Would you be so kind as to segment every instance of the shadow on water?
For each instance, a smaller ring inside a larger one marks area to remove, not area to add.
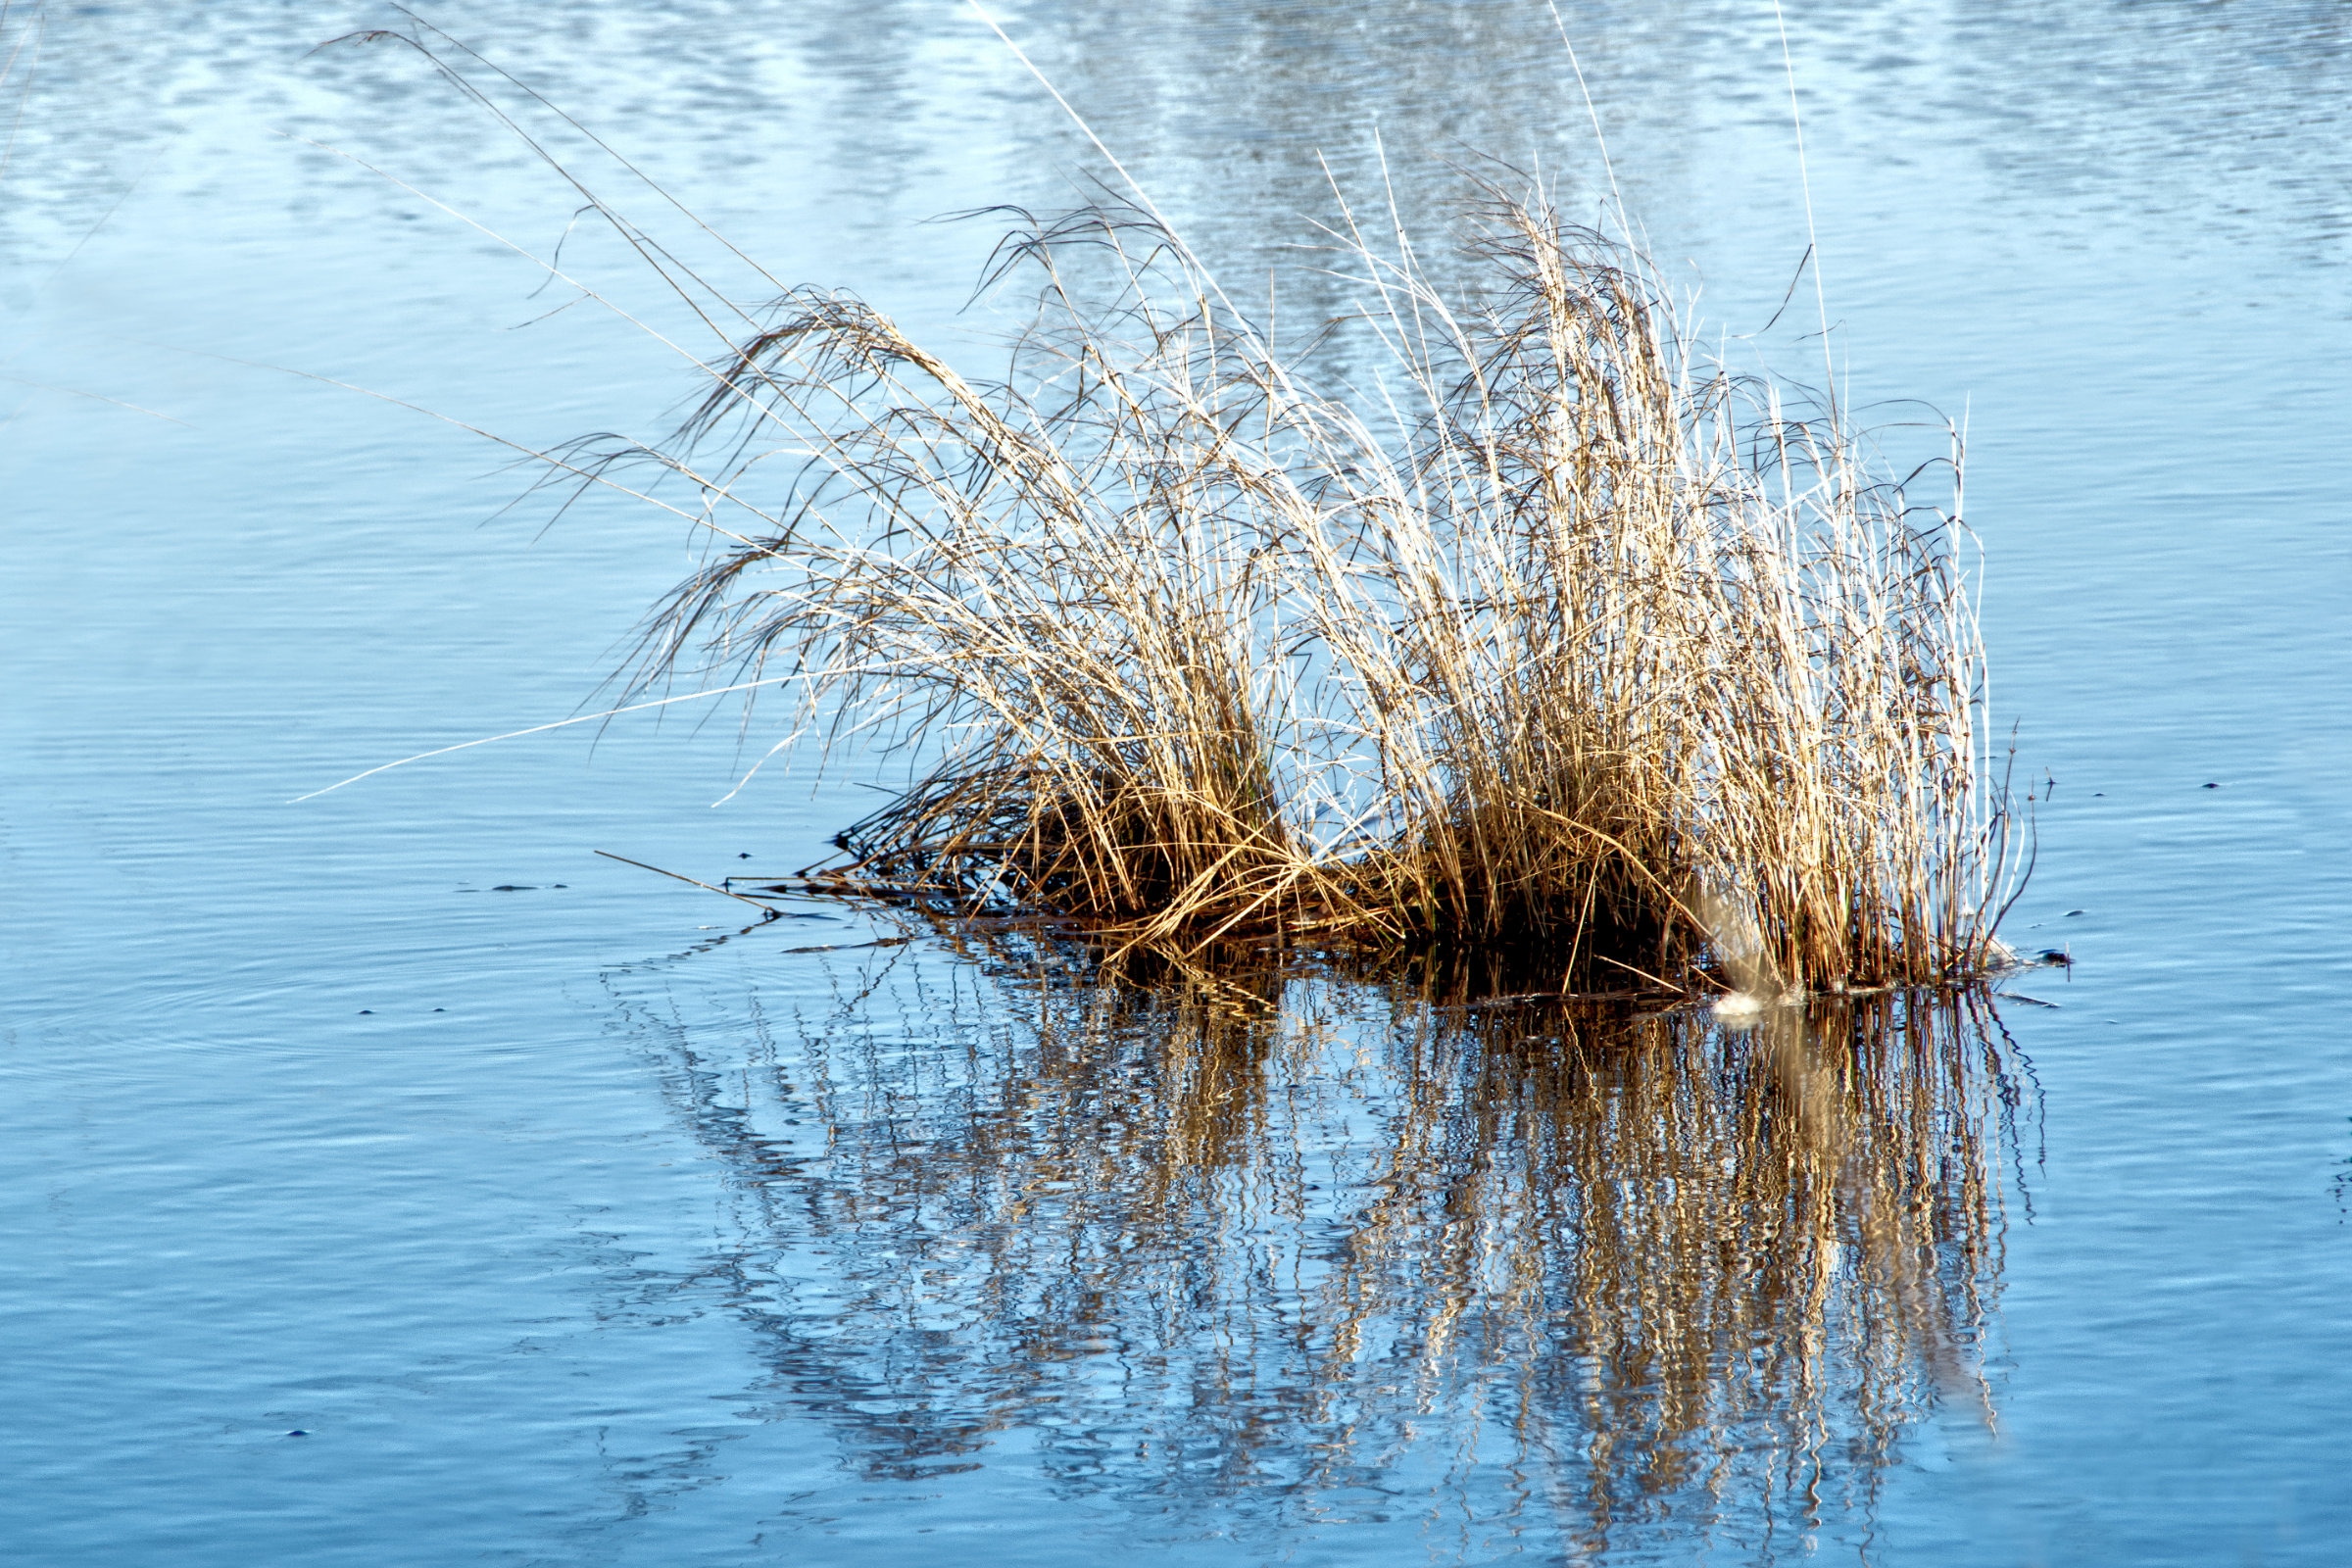
[[[622,1012],[662,1058],[678,1110],[729,1176],[731,1221],[711,1278],[755,1330],[767,1370],[764,1414],[828,1422],[855,1475],[906,1483],[1011,1463],[1059,1493],[1151,1518],[1175,1535],[1389,1521],[1478,1550],[1506,1544],[1615,1558],[1702,1538],[1770,1555],[1820,1532],[1866,1531],[1883,1470],[1935,1408],[1981,1429],[1993,1419],[1981,1351],[1999,1285],[2003,1223],[2000,1173],[2031,1093],[2023,1064],[1981,1001],[1892,997],[1780,1010],[1740,1031],[1693,1011],[1638,1016],[1559,1004],[1474,1008],[1314,969],[1119,979],[1060,951],[986,938],[982,963],[941,964],[902,948],[842,975],[834,1015],[775,1018],[738,991],[714,1015],[670,974],[623,987]]]

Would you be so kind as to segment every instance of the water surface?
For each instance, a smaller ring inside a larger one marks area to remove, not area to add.
[[[1986,1013],[1864,1008],[1726,1036],[1690,1019],[1447,1011],[1446,998],[1306,972],[1119,981],[1011,936],[858,947],[898,929],[833,906],[741,937],[736,906],[593,857],[600,848],[698,873],[799,865],[862,806],[858,771],[771,770],[713,810],[766,742],[677,710],[464,752],[294,807],[287,800],[392,757],[582,711],[636,614],[688,560],[684,529],[622,506],[501,512],[521,482],[479,436],[276,366],[397,398],[527,443],[662,426],[686,387],[659,343],[554,290],[496,235],[549,255],[578,200],[398,47],[312,48],[389,11],[238,3],[46,9],[0,194],[0,1038],[11,1418],[0,1426],[0,1538],[26,1563],[1016,1561],[1726,1561],[2334,1563],[2352,1535],[2339,1414],[2352,1397],[2352,1054],[2344,1045],[2349,537],[2332,461],[2346,434],[2347,23],[2334,4],[1797,6],[1788,18],[1835,359],[1862,402],[1918,397],[1967,422],[1996,696],[2036,797],[2042,856],[2009,935],[2075,956]],[[1100,158],[1003,46],[954,5],[481,5],[430,15],[588,122],[785,281],[849,286],[983,364],[990,307],[960,315],[995,231],[942,213],[1069,203]],[[1594,214],[1612,184],[1545,6],[1236,4],[1026,8],[1004,24],[1229,279],[1290,266],[1336,207],[1391,181],[1415,227],[1439,232],[1479,154],[1540,166]],[[1771,8],[1563,5],[1626,208],[1724,333],[1762,328],[1810,240]],[[564,259],[665,327],[676,320],[615,245],[578,232]],[[1801,310],[1754,349],[1803,373],[1821,347]],[[1325,298],[1299,277],[1277,296],[1304,319]]]

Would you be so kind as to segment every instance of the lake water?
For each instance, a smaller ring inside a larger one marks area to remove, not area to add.
[[[689,559],[684,529],[623,505],[586,505],[553,526],[495,446],[388,398],[528,444],[662,425],[688,383],[658,342],[554,288],[496,236],[547,255],[578,199],[401,46],[315,44],[399,16],[361,4],[16,5],[11,154],[0,175],[0,876],[1,1558],[29,1565],[1447,1561],[2325,1564],[2352,1560],[2352,1072],[2351,530],[2340,471],[2352,401],[2352,14],[2336,3],[1791,4],[1788,22],[1835,353],[1859,401],[1919,398],[1967,421],[1996,703],[2039,796],[2040,863],[2006,934],[2075,957],[1989,1012],[1867,1009],[1725,1036],[1688,1023],[1455,1012],[1311,973],[1122,988],[1009,934],[873,945],[898,927],[817,903],[744,936],[739,906],[592,854],[711,874],[801,865],[870,800],[860,767],[771,769],[714,809],[767,741],[688,708],[467,750],[287,804],[375,762],[588,710],[634,618]],[[959,313],[1001,224],[926,220],[983,205],[1067,206],[1102,161],[970,11],[941,1],[475,4],[427,15],[588,122],[782,279],[855,288],[921,334],[974,346],[993,320]],[[1389,177],[1415,227],[1437,233],[1478,156],[1536,161],[1588,213],[1609,188],[1551,11],[1542,3],[1028,5],[1004,24],[1228,278],[1294,266],[1333,199]],[[1772,7],[1562,3],[1627,209],[1721,331],[1753,332],[1786,294],[1809,231]],[[609,237],[579,231],[564,258],[661,327],[676,316]],[[1814,364],[1811,317],[1771,342],[1776,364]]]

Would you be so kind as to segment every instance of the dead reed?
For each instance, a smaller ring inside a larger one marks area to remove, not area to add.
[[[599,479],[644,460],[692,482],[714,548],[650,617],[635,679],[797,680],[808,722],[921,758],[914,786],[843,835],[841,874],[927,890],[946,904],[1047,908],[1134,942],[1187,946],[1239,936],[1375,947],[1513,946],[1562,969],[1685,979],[1708,960],[1746,991],[1952,980],[1987,967],[2010,837],[1984,730],[1985,662],[1962,557],[1957,436],[1942,469],[1950,510],[1917,507],[1834,406],[1733,371],[1697,349],[1664,283],[1637,249],[1565,221],[1544,200],[1487,190],[1467,238],[1472,287],[1447,294],[1401,244],[1385,250],[1348,220],[1332,266],[1355,285],[1359,373],[1336,386],[1276,350],[1174,235],[1134,211],[1092,210],[1013,234],[990,281],[1032,280],[1037,308],[998,381],[975,382],[853,297],[797,290],[710,370],[708,396],[669,444],[588,447],[566,460]]]

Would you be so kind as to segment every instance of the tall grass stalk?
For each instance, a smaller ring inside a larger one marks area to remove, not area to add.
[[[1241,934],[1364,945],[1511,945],[1559,963],[1680,980],[1711,955],[1748,990],[1946,980],[1985,968],[2012,839],[1985,734],[1985,662],[1965,560],[1957,432],[1937,477],[1945,508],[1918,506],[1822,394],[1800,397],[1705,355],[1653,266],[1632,245],[1566,222],[1545,199],[1486,188],[1467,236],[1469,286],[1442,289],[1408,245],[1343,223],[1333,270],[1354,285],[1358,372],[1342,384],[1280,353],[1155,219],[1106,208],[1018,229],[990,280],[1032,279],[1037,308],[997,381],[974,381],[854,297],[799,289],[709,369],[708,395],[669,443],[587,445],[565,462],[606,482],[639,461],[690,481],[713,548],[649,619],[637,681],[793,675],[831,742],[865,737],[928,760],[913,788],[844,835],[845,871],[964,902],[1046,907],[1139,943],[1190,945]]]

